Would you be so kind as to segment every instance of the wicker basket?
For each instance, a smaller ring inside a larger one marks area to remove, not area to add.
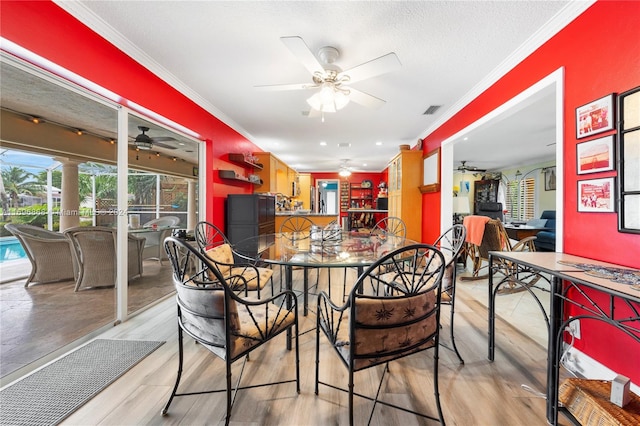
[[[640,425],[640,397],[631,391],[630,402],[623,408],[610,402],[611,383],[607,381],[569,378],[565,380],[559,388],[559,400],[564,406],[583,426]]]

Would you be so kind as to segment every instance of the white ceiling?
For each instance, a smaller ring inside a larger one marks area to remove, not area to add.
[[[515,61],[519,60],[587,7],[566,1],[439,1],[381,2],[275,1],[57,1],[59,5],[260,147],[275,154],[298,171],[336,171],[345,158],[354,171],[382,171],[402,143],[413,145],[485,88]],[[387,104],[376,110],[366,108],[354,102],[335,114],[325,114],[325,122],[306,116],[308,91],[265,92],[254,88],[259,85],[311,82],[310,74],[279,39],[284,36],[301,36],[314,54],[323,46],[335,46],[341,53],[336,63],[344,70],[394,51],[402,64],[402,69],[353,84],[355,88],[385,100]],[[485,129],[484,137],[501,147],[488,149],[472,138],[464,149],[456,149],[455,160],[489,169],[536,159],[553,158],[553,113],[552,95]],[[422,115],[430,105],[442,105],[435,115]],[[524,141],[526,135],[534,137],[534,143]],[[350,142],[351,148],[337,147]],[[499,158],[509,152],[509,158]]]

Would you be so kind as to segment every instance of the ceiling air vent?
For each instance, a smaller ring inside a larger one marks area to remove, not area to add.
[[[435,114],[435,112],[441,108],[441,105],[430,105],[423,114],[424,115],[431,115]]]
[[[351,147],[351,143],[338,143],[338,147],[341,148],[347,148]]]

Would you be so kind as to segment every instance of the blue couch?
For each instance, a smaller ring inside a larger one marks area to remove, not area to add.
[[[556,210],[548,210],[542,212],[541,219],[546,219],[546,223],[544,226],[548,228],[552,228],[551,230],[539,232],[536,236],[537,237],[534,241],[535,246],[537,251],[555,251],[556,233]]]

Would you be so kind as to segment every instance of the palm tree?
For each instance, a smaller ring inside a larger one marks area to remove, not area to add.
[[[19,203],[19,195],[24,194],[33,195],[34,192],[37,192],[40,186],[36,180],[34,180],[35,177],[33,173],[28,172],[20,167],[11,166],[1,171],[5,191],[12,203],[13,207],[18,207]]]

